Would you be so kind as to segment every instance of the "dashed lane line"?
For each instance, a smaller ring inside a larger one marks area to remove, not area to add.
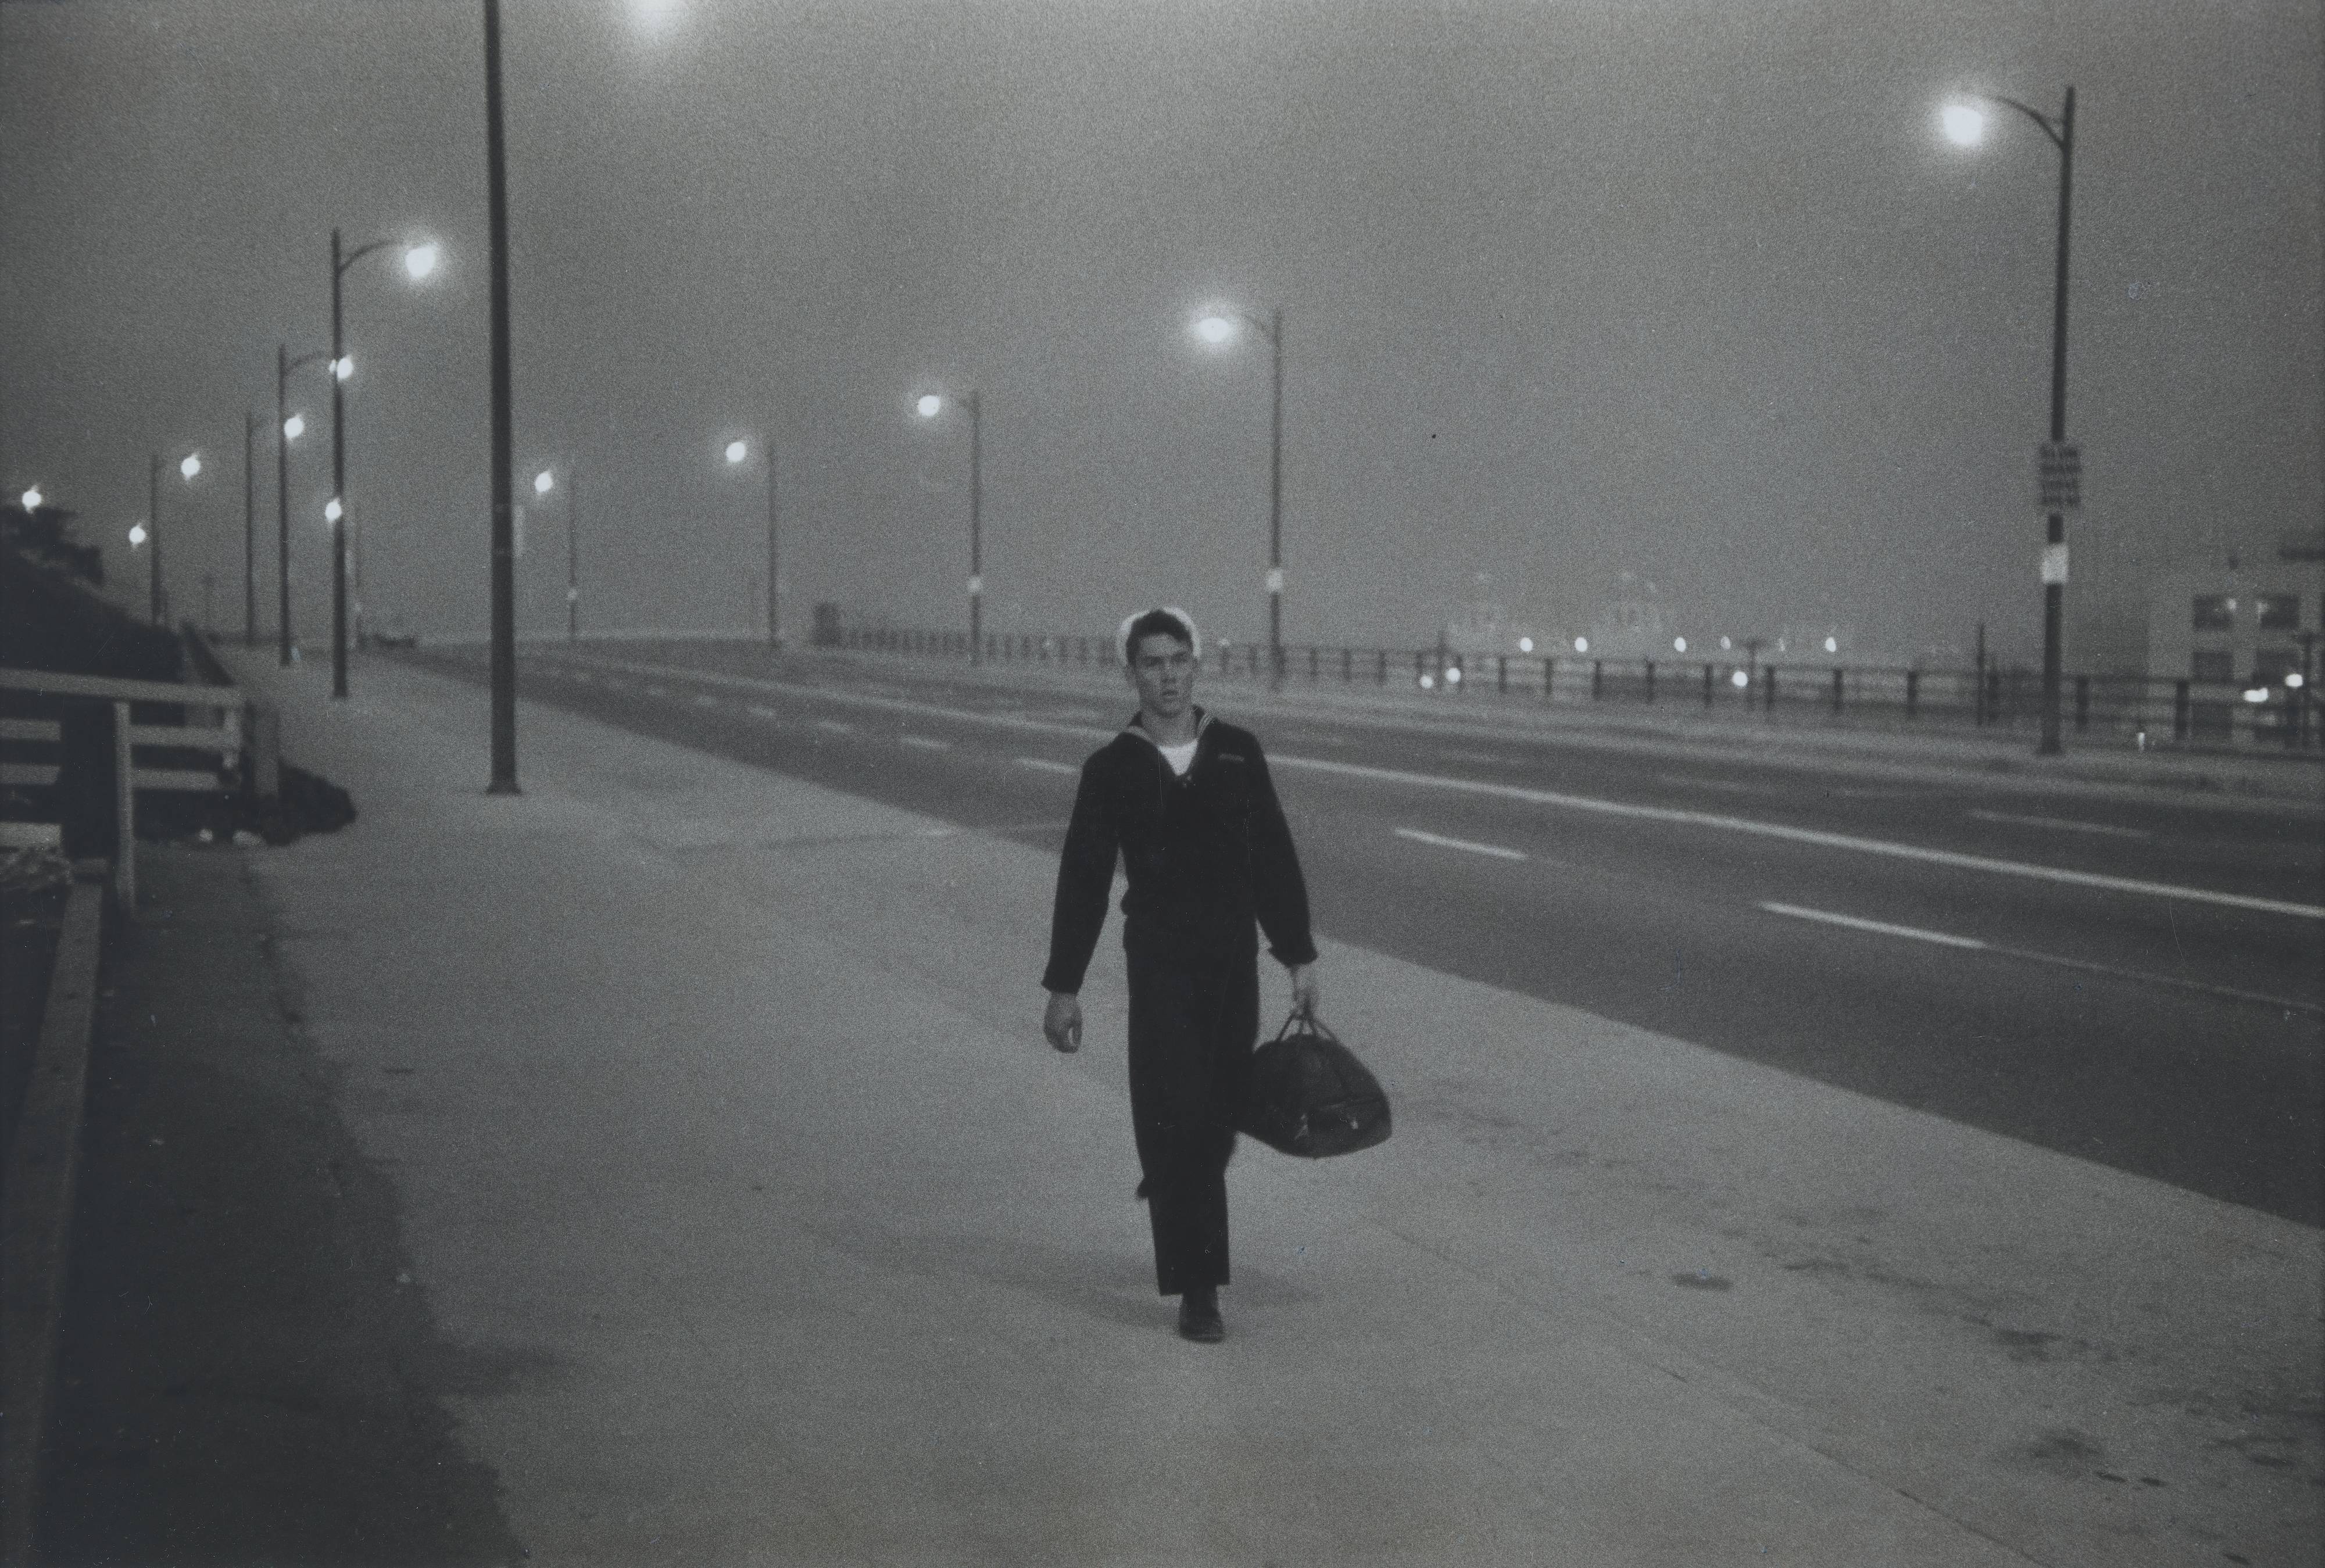
[[[704,708],[714,708],[720,706],[719,699],[707,695],[697,695],[691,700],[692,706]]]
[[[751,704],[746,706],[745,711],[752,716],[770,720],[780,720],[782,715],[778,711],[762,705]]]
[[[817,719],[814,726],[820,730],[834,733],[849,734],[856,733],[856,726],[843,722],[828,719]]]
[[[1985,951],[1990,945],[1982,940],[1775,902],[1762,902],[1757,906],[1765,911],[1791,918],[1824,923],[1865,932],[1916,940],[1962,949]]]
[[[2325,907],[2028,863],[1710,813],[1571,795],[1518,785],[1453,778],[1289,753],[1273,756],[1272,765],[1415,788],[1509,799],[1533,805],[1733,832],[1856,853],[1887,856],[1992,874],[2015,876],[2103,890],[2325,920]],[[1109,739],[1115,732],[1034,719],[984,715],[903,697],[837,691],[829,687],[688,670],[689,678],[747,689],[781,691],[828,702],[1099,741]],[[597,667],[644,674],[666,674],[668,667],[592,659]]]
[[[952,742],[916,734],[903,734],[898,737],[899,743],[912,748],[930,751],[947,751],[952,749]]]
[[[1074,766],[1044,758],[1020,756],[1013,759],[1016,765],[1033,770],[1071,775],[1079,775],[1079,770]]]
[[[1528,858],[1524,852],[1505,846],[1459,839],[1401,826],[1394,829],[1395,835],[1413,842],[1437,847],[1451,849],[1505,860],[1524,861]]]
[[[2033,826],[2089,835],[2114,836],[2143,841],[2152,839],[2154,834],[2147,830],[2070,819],[1974,809],[1966,814],[1972,818],[1997,824]]]
[[[2325,1016],[2325,1005],[2163,974],[1991,943],[1984,940],[1765,900],[1756,906],[1768,913],[1873,934],[1907,939],[2134,982],[2193,992],[2291,1013]]]

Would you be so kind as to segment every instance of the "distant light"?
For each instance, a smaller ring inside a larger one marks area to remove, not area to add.
[[[1446,683],[1450,686],[1458,686],[1463,678],[1463,671],[1457,666],[1447,669],[1445,675]]]
[[[343,515],[343,508],[339,500],[335,497],[328,502],[324,510],[324,515],[327,521],[334,523],[338,522]]]
[[[330,369],[336,379],[344,381],[351,377],[353,366],[351,355],[344,355],[331,363]]]
[[[1589,650],[1589,642],[1586,637],[1579,637],[1574,640],[1574,649],[1577,653],[1587,653]]]
[[[145,527],[142,524],[134,525],[128,531],[127,538],[133,548],[142,546],[148,537],[148,532]]]
[[[1943,133],[1949,141],[1960,147],[1973,147],[1982,143],[1988,116],[1985,111],[1971,105],[1957,103],[1945,106],[1941,110],[1941,120]]]
[[[1722,636],[1720,640],[1720,647],[1722,650],[1728,650],[1732,649],[1732,640],[1727,636]]]
[[[293,414],[284,420],[283,429],[286,438],[294,440],[302,435],[306,427],[302,415]]]
[[[200,473],[202,466],[198,456],[190,454],[180,464],[181,475],[190,481]]]
[[[545,494],[551,492],[554,485],[553,475],[551,471],[544,470],[538,474],[533,482],[533,489],[537,494]]]
[[[24,510],[28,512],[35,511],[42,504],[43,497],[42,493],[36,485],[23,492],[22,502]]]
[[[2289,688],[2299,689],[2306,684],[2304,676],[2299,670],[2287,673],[2283,683]]]
[[[1433,677],[1426,673],[1419,676],[1417,683],[1420,688],[1425,690],[1430,690],[1434,688],[1435,682]]]
[[[940,395],[931,393],[921,395],[915,405],[917,413],[922,418],[933,418],[942,410],[943,401]]]
[[[1751,679],[1746,671],[1738,669],[1731,672],[1730,682],[1735,687],[1741,688],[1747,687]]]
[[[741,440],[730,441],[725,449],[725,457],[729,464],[739,464],[745,460],[748,454],[747,443]]]
[[[1235,340],[1240,335],[1239,324],[1230,317],[1217,312],[1204,316],[1195,322],[1193,331],[1205,342],[1214,346],[1223,346]]]
[[[1673,647],[1675,651],[1682,653],[1686,652],[1688,649],[1687,640],[1682,636],[1674,639]]]
[[[440,245],[434,242],[427,242],[407,248],[404,257],[404,264],[409,276],[414,280],[424,279],[433,272],[440,258]]]
[[[2265,686],[2251,687],[2243,693],[2244,700],[2250,704],[2263,704],[2269,700],[2270,691]]]
[[[1525,653],[1531,653],[1534,647],[1533,640],[1530,636],[1519,638],[1518,646],[1521,652]]]
[[[1827,653],[1835,653],[1838,650],[1837,639],[1829,636],[1824,640],[1823,647]]]

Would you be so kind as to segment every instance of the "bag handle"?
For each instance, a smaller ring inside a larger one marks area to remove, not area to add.
[[[1336,1044],[1339,1043],[1335,1034],[1311,1011],[1305,1011],[1295,1004],[1274,1038],[1278,1042],[1290,1036],[1295,1024],[1304,1019],[1310,1031]]]

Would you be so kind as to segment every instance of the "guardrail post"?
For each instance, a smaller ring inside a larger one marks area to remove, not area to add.
[[[1772,714],[1777,700],[1778,678],[1776,666],[1765,667],[1763,696],[1765,710]]]
[[[1508,659],[1505,654],[1497,656],[1497,692],[1505,694],[1508,687]]]
[[[1546,656],[1542,660],[1542,696],[1545,702],[1552,701],[1554,696],[1556,658]]]
[[[1906,671],[1905,681],[1905,715],[1909,721],[1917,717],[1919,678],[1920,672],[1916,669]]]
[[[134,916],[136,903],[134,776],[132,755],[130,704],[123,700],[113,703],[117,842],[115,859],[114,886],[116,904],[125,916]]]
[[[1707,708],[1713,706],[1715,684],[1714,666],[1708,661],[1703,668],[1702,687],[1703,706]]]
[[[1344,647],[1342,650],[1341,671],[1344,685],[1351,684],[1353,677],[1353,651],[1351,648]]]
[[[2075,677],[2075,715],[2074,727],[2079,733],[2089,729],[2090,705],[2090,678],[2087,674]]]
[[[1644,660],[1644,701],[1652,706],[1655,699],[1655,682],[1656,668],[1653,659]]]
[[[1590,696],[1594,702],[1600,699],[1603,683],[1603,659],[1594,659],[1592,668]]]
[[[1837,715],[1843,709],[1844,669],[1837,665],[1832,671],[1831,709]]]
[[[2175,741],[2184,742],[2189,738],[2191,724],[2191,681],[2183,678],[2175,682],[2173,718],[2173,733]]]
[[[1385,686],[1388,657],[1386,650],[1376,650],[1376,685]]]

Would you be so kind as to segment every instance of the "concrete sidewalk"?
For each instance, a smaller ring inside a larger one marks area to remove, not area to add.
[[[1085,1051],[1060,1058],[1040,1042],[1038,985],[1052,865],[1024,847],[526,704],[520,711],[523,797],[488,798],[484,694],[391,660],[358,663],[351,701],[329,702],[326,673],[230,654],[239,676],[283,702],[285,757],[353,790],[361,817],[341,834],[188,861],[201,875],[255,878],[259,918],[357,1167],[393,1236],[347,1252],[347,1272],[420,1314],[411,1351],[492,1374],[403,1381],[449,1422],[449,1462],[496,1478],[492,1519],[449,1493],[466,1561],[514,1545],[534,1563],[2100,1563],[2320,1561],[2318,1232],[1721,1056],[1697,1047],[1325,941],[1325,1014],[1389,1084],[1399,1130],[1380,1150],[1309,1166],[1246,1148],[1229,1177],[1237,1219],[1225,1345],[1184,1344],[1153,1289],[1124,1090],[1119,945],[1101,944]],[[1027,821],[1064,820],[1071,780],[1029,784]]]

